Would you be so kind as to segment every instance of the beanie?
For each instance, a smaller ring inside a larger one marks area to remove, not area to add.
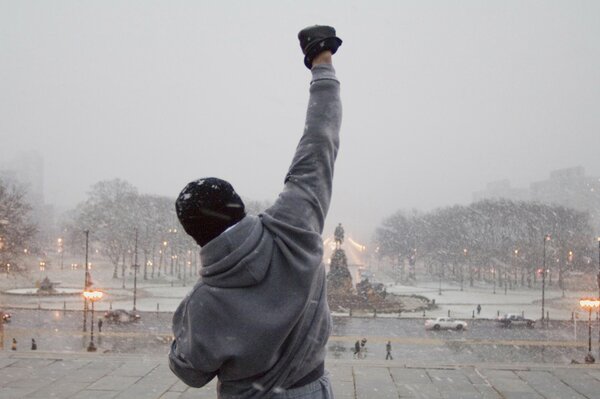
[[[220,179],[211,177],[193,181],[186,185],[177,198],[175,205],[178,218],[186,233],[193,237],[200,246],[204,246],[219,235],[229,227],[235,224],[245,216],[245,207],[243,202],[229,182]]]

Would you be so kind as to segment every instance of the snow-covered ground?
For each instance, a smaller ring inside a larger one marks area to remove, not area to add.
[[[496,287],[496,294],[493,294],[493,287],[476,281],[476,287],[470,287],[465,283],[463,292],[457,284],[442,283],[442,295],[439,294],[439,281],[419,281],[413,286],[394,284],[392,279],[383,271],[375,269],[375,280],[384,283],[387,287],[388,292],[401,295],[421,295],[435,301],[438,306],[436,310],[426,312],[428,317],[447,316],[449,310],[452,317],[471,318],[475,310],[475,317],[488,318],[495,318],[498,313],[524,313],[526,317],[537,319],[541,318],[541,289],[524,289],[508,290],[505,296],[503,287]],[[143,280],[143,269],[138,275],[136,308],[141,311],[174,311],[182,299],[191,289],[197,279],[188,273],[185,281],[164,274],[159,278]],[[124,289],[119,266],[119,279],[112,279],[113,267],[105,261],[92,258],[91,277],[95,287],[105,292],[104,298],[95,305],[98,310],[113,308],[133,309],[133,274],[127,269]],[[77,270],[71,270],[69,265],[76,262],[83,263],[80,259],[64,259],[64,270],[59,270],[57,258],[45,272],[36,272],[26,277],[18,277],[4,274],[0,275],[0,291],[17,288],[25,288],[34,287],[36,282],[47,276],[53,281],[60,282],[60,288],[81,288],[84,281],[84,271],[81,267]],[[591,292],[577,292],[567,291],[563,299],[562,292],[553,287],[546,290],[545,308],[549,313],[550,319],[571,319],[571,312],[578,312],[581,318],[587,317],[579,307],[579,298],[596,294]],[[83,301],[79,296],[20,296],[0,294],[1,303],[5,306],[61,309],[65,306],[69,309],[81,309]],[[403,313],[403,317],[422,317],[422,313]],[[476,308],[479,303],[482,307],[481,314],[477,317]]]
[[[435,301],[438,306],[435,310],[426,312],[429,317],[447,316],[449,310],[452,317],[463,318],[479,317],[484,318],[493,318],[506,313],[524,314],[528,318],[537,319],[541,318],[541,312],[542,294],[541,289],[508,289],[506,295],[503,287],[496,287],[496,294],[493,293],[493,286],[477,282],[476,287],[470,287],[465,283],[462,292],[459,285],[455,284],[441,283],[441,296],[439,282],[427,281],[417,282],[416,286],[408,286],[394,283],[384,275],[379,274],[381,281],[386,284],[388,292],[399,295],[421,295]],[[549,313],[550,319],[571,319],[572,312],[579,313],[580,318],[585,316],[579,305],[579,299],[586,296],[594,295],[596,293],[566,291],[564,298],[561,291],[554,287],[545,289],[545,311]],[[477,315],[476,307],[481,304],[481,313]]]

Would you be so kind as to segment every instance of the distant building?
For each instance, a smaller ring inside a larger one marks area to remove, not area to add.
[[[44,164],[42,156],[36,152],[25,152],[20,154],[12,160],[4,163],[0,165],[0,179],[8,183],[21,186],[25,189],[27,202],[32,206],[31,218],[38,226],[40,233],[40,238],[44,239],[48,239],[54,226],[54,211],[52,206],[45,203],[44,188]]]
[[[11,183],[15,183],[23,186],[26,190],[28,199],[31,204],[35,206],[45,203],[44,196],[44,173],[43,158],[36,152],[26,152],[6,163],[0,165],[0,178]]]
[[[473,201],[504,198],[512,200],[531,200],[549,204],[555,204],[590,213],[592,225],[600,234],[600,177],[586,176],[583,166],[569,168],[550,171],[550,177],[546,180],[531,183],[529,188],[511,188],[509,180],[505,180],[489,183],[484,190],[473,193]]]
[[[488,183],[485,190],[480,191],[473,193],[473,200],[478,201],[486,199],[498,199],[503,198],[518,201],[527,201],[531,199],[530,190],[521,188],[514,188],[510,186],[510,181],[507,179]]]

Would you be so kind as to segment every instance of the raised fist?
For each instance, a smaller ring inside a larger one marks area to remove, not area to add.
[[[336,32],[333,27],[327,26],[314,25],[303,29],[298,34],[298,38],[300,42],[300,46],[305,56],[304,59],[304,63],[308,69],[312,69],[312,62],[319,53],[329,50],[333,54],[335,54],[338,48],[342,43],[342,40],[336,36]]]

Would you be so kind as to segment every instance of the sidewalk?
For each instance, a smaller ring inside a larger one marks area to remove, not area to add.
[[[600,398],[600,366],[575,365],[507,364],[444,365],[431,362],[420,364],[404,364],[400,361],[380,362],[357,360],[353,361],[328,361],[327,367],[331,374],[336,399],[447,398],[466,399],[525,398],[529,399],[540,398],[575,399]],[[0,399],[34,398],[117,399],[200,399],[215,398],[216,381],[201,389],[190,388],[183,384],[170,372],[165,357],[123,356],[81,353],[73,354],[42,352],[36,354],[5,351],[0,352]]]

